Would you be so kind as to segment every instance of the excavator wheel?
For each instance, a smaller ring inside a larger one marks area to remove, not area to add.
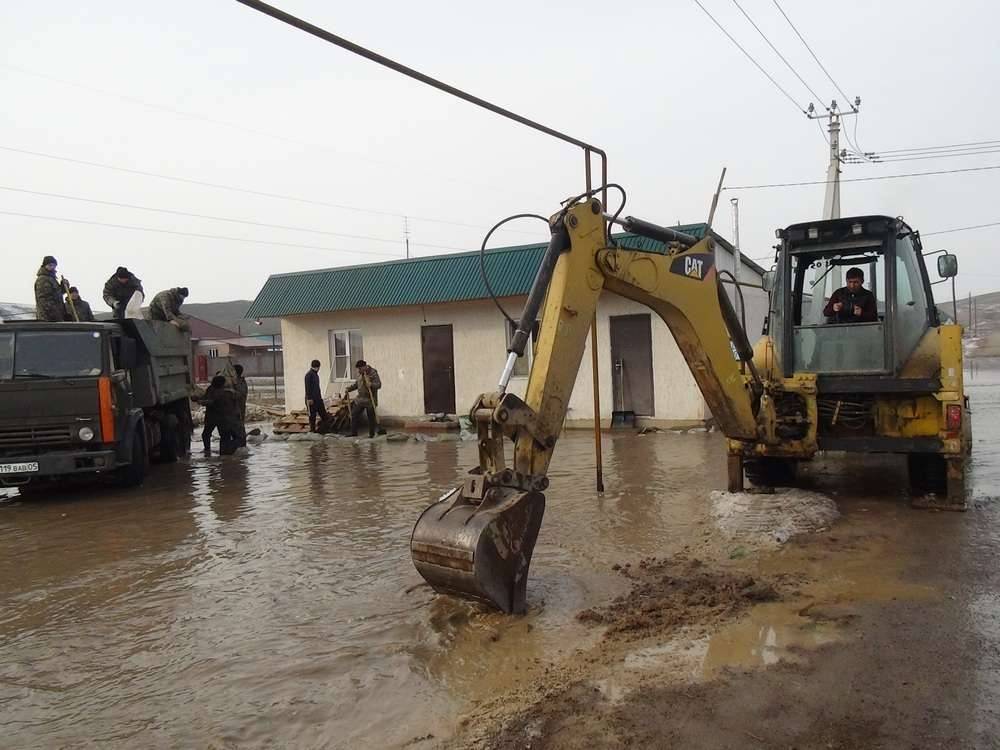
[[[744,458],[744,469],[746,476],[750,483],[758,487],[790,486],[794,484],[797,470],[797,463],[795,459],[776,457],[764,457]]]

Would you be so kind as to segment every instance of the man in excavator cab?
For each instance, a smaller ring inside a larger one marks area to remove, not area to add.
[[[435,590],[477,600],[508,613],[524,613],[529,564],[544,514],[549,465],[561,430],[600,295],[607,290],[650,307],[667,324],[720,430],[726,438],[729,492],[743,491],[745,478],[759,487],[794,483],[797,466],[824,450],[902,454],[907,458],[914,504],[959,510],[965,508],[965,461],[971,446],[971,422],[962,382],[961,326],[942,322],[934,302],[918,234],[898,217],[870,216],[817,221],[781,229],[774,271],[764,282],[770,298],[766,334],[752,347],[723,283],[739,284],[716,264],[716,236],[709,230],[700,238],[629,216],[607,215],[594,190],[569,200],[549,221],[550,238],[513,335],[496,390],[477,397],[468,414],[478,435],[479,465],[471,469],[461,485],[444,494],[421,514],[410,537],[413,565]],[[835,286],[842,266],[870,268],[876,316],[862,303],[862,320],[850,325],[831,325],[821,318],[827,286]],[[524,399],[507,392],[508,381],[540,318],[540,326]],[[620,246],[611,233],[612,224],[653,241],[645,250]],[[949,279],[957,273],[957,258],[947,252],[938,259],[938,275]],[[504,450],[504,438],[513,441],[513,454]]]
[[[876,301],[874,295],[863,287],[864,279],[864,273],[860,268],[852,267],[846,272],[846,286],[837,289],[831,297],[824,309],[824,314],[830,323],[876,322],[878,318]]]

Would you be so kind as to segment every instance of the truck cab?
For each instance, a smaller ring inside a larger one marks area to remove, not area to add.
[[[142,483],[149,459],[169,461],[185,450],[190,438],[190,342],[188,336],[170,325],[147,321],[81,323],[21,322],[0,324],[0,484],[23,487],[54,481],[73,475],[108,474],[127,486]]]

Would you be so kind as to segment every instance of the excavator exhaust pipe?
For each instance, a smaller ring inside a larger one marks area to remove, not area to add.
[[[544,513],[545,498],[542,492],[502,488],[488,490],[482,502],[464,499],[461,488],[456,488],[426,509],[417,521],[411,536],[411,556],[416,569],[435,591],[475,599],[509,614],[523,614],[526,609],[526,586],[531,558]]]

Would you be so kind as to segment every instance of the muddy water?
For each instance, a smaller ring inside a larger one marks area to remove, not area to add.
[[[682,546],[703,514],[705,488],[724,483],[724,448],[718,435],[610,435],[604,439],[606,494],[595,493],[589,436],[572,433],[561,442],[554,467],[548,509],[533,563],[528,618],[508,619],[430,593],[412,567],[407,547],[410,529],[422,508],[476,462],[474,443],[265,443],[243,458],[201,458],[154,470],[140,492],[83,489],[23,501],[15,495],[0,504],[0,736],[15,747],[53,747],[77,742],[201,746],[214,743],[355,746],[398,746],[417,736],[448,734],[458,710],[593,636],[572,618],[580,608],[602,601],[622,584],[609,568],[615,562]]]
[[[707,533],[707,491],[725,486],[724,445],[718,434],[608,434],[604,440],[606,494],[594,492],[590,436],[571,432],[559,444],[529,588],[529,616],[509,619],[429,592],[411,566],[407,546],[410,529],[421,510],[476,462],[474,443],[264,443],[245,458],[200,458],[154,471],[141,492],[121,492],[90,488],[24,501],[15,495],[0,504],[0,745],[27,749],[91,743],[110,746],[175,746],[424,747],[453,733],[458,714],[594,639],[595,631],[574,621],[577,610],[604,602],[623,585],[610,565],[645,555],[669,555]],[[790,614],[777,608],[770,617],[765,610],[707,643],[697,665],[712,670],[725,663],[764,664],[801,632]],[[1000,380],[982,376],[968,384],[977,413],[974,492],[1000,486],[1000,461],[990,447],[1000,435]],[[970,615],[995,628],[997,601],[985,591]],[[997,550],[996,528],[970,535],[969,545]],[[990,687],[993,671],[983,669],[983,685]]]

